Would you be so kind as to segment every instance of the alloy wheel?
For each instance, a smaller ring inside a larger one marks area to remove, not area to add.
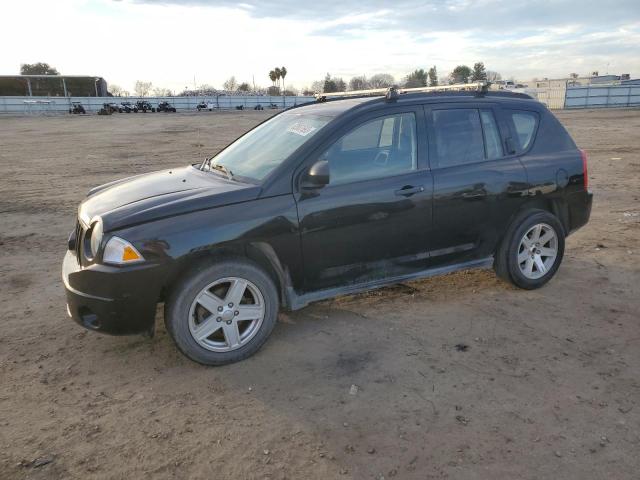
[[[202,289],[193,301],[189,313],[189,330],[193,338],[199,345],[208,350],[218,352],[228,352],[241,347],[249,342],[259,330],[265,315],[265,305],[263,295],[254,283],[246,279],[235,277],[228,277],[217,280]]]
[[[553,266],[558,253],[558,238],[554,229],[549,225],[545,223],[541,223],[533,226],[527,231],[520,241],[517,254],[517,262],[521,272],[526,278],[534,280],[543,277]]]

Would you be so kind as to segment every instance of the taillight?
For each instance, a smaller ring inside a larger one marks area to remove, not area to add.
[[[581,149],[580,149],[582,160],[583,166],[584,190],[588,189],[588,177],[587,158],[587,154],[585,150]]]

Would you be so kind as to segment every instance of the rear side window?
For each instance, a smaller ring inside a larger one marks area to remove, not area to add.
[[[451,109],[447,110],[433,110],[433,119],[436,163],[440,167],[445,167],[485,161],[485,154],[480,116],[478,109]]]
[[[533,142],[538,120],[538,117],[536,113],[527,111],[511,110],[506,112],[508,112],[511,118],[514,129],[517,153],[521,153],[529,148]]]

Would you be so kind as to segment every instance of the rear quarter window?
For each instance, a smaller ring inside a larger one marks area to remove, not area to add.
[[[506,110],[507,114],[510,118],[515,138],[513,138],[517,153],[521,153],[527,150],[533,144],[539,120],[538,114],[532,111],[516,110]]]

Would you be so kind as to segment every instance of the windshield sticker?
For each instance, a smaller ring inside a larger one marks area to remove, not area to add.
[[[287,130],[287,132],[294,133],[303,137],[308,135],[314,131],[317,128],[306,124],[302,122],[296,122],[290,126]]]

